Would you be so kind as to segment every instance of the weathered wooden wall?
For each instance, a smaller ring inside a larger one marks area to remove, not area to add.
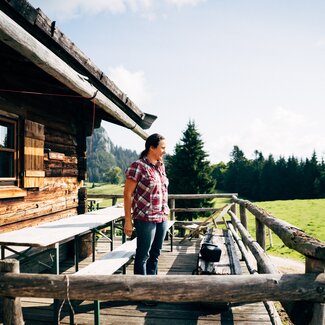
[[[47,221],[56,220],[77,213],[79,201],[78,193],[86,174],[86,135],[89,134],[91,122],[91,107],[84,113],[85,109],[80,109],[80,102],[73,106],[73,101],[59,102],[53,98],[40,99],[19,97],[16,101],[11,98],[1,102],[1,110],[10,112],[19,115],[21,121],[19,136],[21,145],[19,152],[21,156],[21,187],[27,191],[26,197],[9,197],[0,199],[0,233],[38,224]],[[11,105],[4,105],[7,101]]]

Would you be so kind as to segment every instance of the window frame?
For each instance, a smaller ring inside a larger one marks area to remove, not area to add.
[[[18,175],[19,177],[19,169],[18,156],[19,158],[18,149],[18,143],[19,145],[18,136],[18,118],[11,118],[1,115],[0,116],[0,125],[2,121],[13,126],[13,148],[1,148],[0,146],[0,151],[13,153],[13,166],[12,164],[13,172],[13,177],[0,177],[0,186],[18,186],[19,182]]]

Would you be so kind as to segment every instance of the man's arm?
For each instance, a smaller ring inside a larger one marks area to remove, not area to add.
[[[124,204],[125,218],[124,233],[128,236],[130,237],[132,235],[133,229],[131,213],[132,201],[132,196],[135,189],[137,185],[136,181],[130,179],[126,179],[125,185],[124,188]]]

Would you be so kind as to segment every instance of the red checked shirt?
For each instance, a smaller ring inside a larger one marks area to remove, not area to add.
[[[126,178],[136,181],[137,185],[133,194],[132,206],[133,212],[133,218],[138,220],[147,221],[158,223],[166,220],[169,212],[168,201],[168,179],[165,172],[164,164],[154,165],[145,158],[143,158],[132,163],[126,171]]]

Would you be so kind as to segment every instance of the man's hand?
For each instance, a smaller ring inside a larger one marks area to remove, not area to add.
[[[130,220],[127,221],[126,219],[124,227],[124,232],[126,236],[131,237],[131,236],[133,232],[133,228],[132,221]]]

